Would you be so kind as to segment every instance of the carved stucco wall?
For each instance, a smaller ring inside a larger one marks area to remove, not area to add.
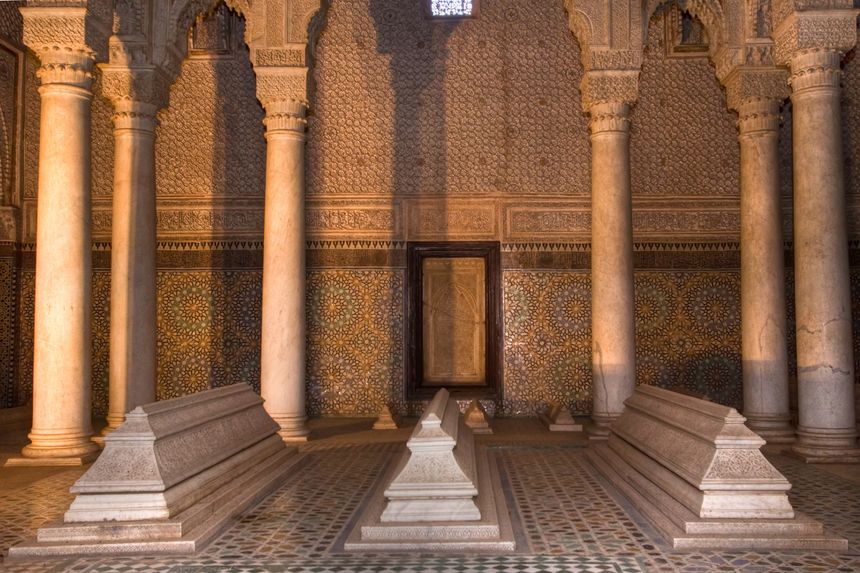
[[[215,45],[209,51],[192,45],[192,56],[183,63],[180,75],[170,90],[170,106],[159,114],[156,144],[156,184],[159,203],[158,232],[161,239],[217,237],[229,239],[248,238],[261,239],[263,226],[263,199],[265,188],[265,145],[262,107],[256,99],[254,75],[247,50],[242,43],[243,20],[222,6],[203,26],[224,25],[224,46]]]
[[[727,109],[724,92],[707,57],[683,58],[667,56],[664,31],[667,14],[652,17],[648,31],[648,39],[640,77],[640,96],[632,114],[631,141],[631,176],[633,193],[641,195],[662,195],[680,198],[683,204],[696,197],[724,197],[735,198],[739,196],[739,152],[734,114]]]
[[[852,208],[849,212],[854,219],[860,217],[860,55],[855,47],[846,58],[843,70],[843,95],[842,99],[843,139],[846,169],[846,190],[848,194],[848,201]],[[854,238],[860,238],[860,224],[855,220],[852,229]]]
[[[15,406],[19,403],[16,382],[17,321],[18,275],[14,244],[3,242],[0,246],[0,408]],[[16,140],[21,134],[17,133],[15,116],[19,113],[17,97],[16,75],[25,71],[18,69],[17,58],[11,52],[3,51],[0,55],[0,118],[0,199],[0,206],[10,201],[9,192],[17,186],[15,164],[18,159],[14,156]],[[21,18],[16,6],[0,3],[0,38],[8,45],[21,46]]]

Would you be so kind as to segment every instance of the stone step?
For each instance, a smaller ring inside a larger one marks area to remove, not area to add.
[[[821,524],[804,515],[798,515],[793,519],[761,519],[757,520],[703,519],[695,515],[628,464],[605,444],[593,446],[588,454],[589,459],[603,474],[649,521],[660,533],[672,547],[680,549],[798,549],[844,551],[848,549],[848,540],[825,533]]]
[[[226,487],[208,496],[168,522],[159,521],[117,522],[90,524],[61,524],[40,529],[38,539],[14,546],[9,549],[9,560],[64,556],[153,554],[158,555],[195,553],[232,525],[232,519],[253,507],[278,487],[289,473],[304,463],[306,456],[297,454],[294,449],[285,449],[252,465]],[[161,533],[164,537],[148,537]]]

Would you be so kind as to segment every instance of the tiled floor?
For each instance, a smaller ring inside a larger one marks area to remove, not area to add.
[[[49,562],[0,563],[0,568],[11,573],[37,571],[109,572],[163,571],[172,573],[349,571],[396,572],[599,572],[636,573],[645,571],[670,572],[860,572],[860,470],[842,469],[841,474],[772,453],[768,457],[795,485],[790,495],[795,508],[823,521],[833,531],[848,538],[852,549],[848,554],[812,553],[703,552],[685,553],[671,551],[627,504],[593,469],[584,457],[586,443],[580,436],[545,433],[534,420],[497,420],[497,434],[483,439],[499,467],[513,507],[521,547],[517,554],[504,556],[407,554],[350,554],[341,550],[349,523],[386,464],[407,437],[409,432],[366,432],[370,422],[333,420],[315,422],[315,440],[302,447],[309,459],[276,493],[269,497],[198,556],[178,558],[73,559]],[[0,551],[32,535],[41,524],[59,517],[72,498],[66,491],[82,470],[0,469]],[[21,445],[8,436],[0,448],[5,456]]]

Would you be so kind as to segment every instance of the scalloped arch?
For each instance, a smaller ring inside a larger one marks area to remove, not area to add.
[[[159,62],[165,69],[174,70],[174,75],[178,70],[178,64],[187,54],[187,48],[185,44],[185,38],[189,30],[199,15],[208,13],[216,8],[222,1],[230,8],[246,18],[246,38],[249,37],[251,22],[251,0],[178,0],[172,4],[169,12],[167,45],[174,48],[166,50],[165,61]]]
[[[726,19],[721,5],[718,0],[645,0],[643,8],[643,45],[647,40],[647,36],[650,19],[660,7],[673,3],[677,3],[681,9],[685,10],[701,21],[708,33],[710,41],[710,52],[713,56],[726,42],[727,35],[726,28]]]

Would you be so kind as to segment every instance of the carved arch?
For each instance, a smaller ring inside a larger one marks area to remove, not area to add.
[[[163,60],[158,63],[174,77],[178,72],[180,63],[187,55],[186,35],[199,15],[209,13],[219,5],[222,0],[178,0],[170,6],[167,25],[166,49]],[[224,0],[224,4],[246,18],[246,40],[251,38],[251,0]]]
[[[688,12],[702,22],[709,35],[709,49],[712,56],[717,53],[720,48],[726,45],[727,34],[726,25],[726,19],[721,5],[718,0],[645,0],[643,8],[643,42],[647,42],[647,35],[650,19],[659,8],[676,1],[680,8]]]
[[[579,44],[582,51],[585,52],[590,49],[594,28],[591,16],[585,11],[577,0],[565,0],[565,6],[568,16],[568,26]]]

